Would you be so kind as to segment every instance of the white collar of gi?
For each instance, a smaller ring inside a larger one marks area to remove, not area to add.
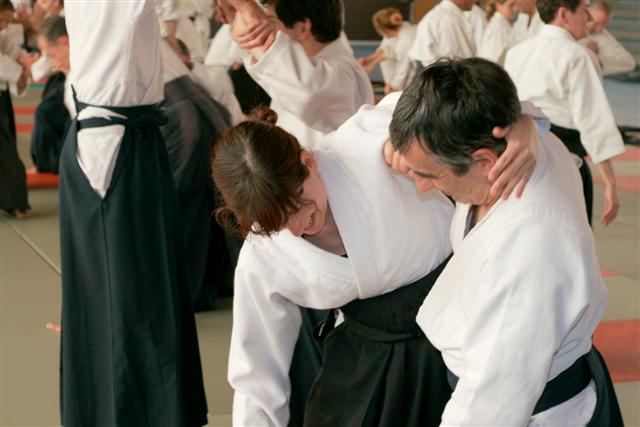
[[[334,58],[338,56],[343,56],[345,55],[353,57],[353,54],[350,52],[348,50],[341,40],[339,38],[325,45],[314,57],[330,58]]]
[[[556,38],[563,38],[572,41],[576,41],[570,33],[565,29],[561,27],[555,25],[545,24],[541,29],[538,34],[545,37]]]

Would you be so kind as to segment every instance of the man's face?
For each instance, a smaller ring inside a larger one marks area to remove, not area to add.
[[[444,165],[436,156],[421,145],[415,138],[404,155],[406,161],[410,169],[410,173],[413,177],[418,191],[425,192],[434,188],[449,196],[458,202],[482,205],[487,199],[489,186],[488,180],[484,177],[475,163],[465,175],[457,176],[449,167]]]
[[[587,23],[587,27],[590,34],[602,32],[608,25],[611,19],[610,15],[604,11],[599,9],[591,10],[590,11],[592,16],[592,20]]]
[[[5,11],[0,11],[0,31],[4,30],[12,20],[13,16],[13,12],[10,10],[3,10]]]
[[[574,13],[567,9],[565,27],[577,41],[588,36],[587,25],[592,19],[588,6],[588,0],[581,0]]]
[[[60,36],[56,42],[49,42],[44,36],[38,36],[38,46],[41,51],[51,58],[53,64],[52,69],[55,71],[61,71],[65,73],[69,72],[69,51],[68,38],[65,36]]]

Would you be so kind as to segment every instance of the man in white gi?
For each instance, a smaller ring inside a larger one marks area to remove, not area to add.
[[[579,42],[594,51],[597,56],[604,76],[632,72],[636,67],[636,60],[612,34],[606,29],[612,18],[612,12],[611,7],[606,0],[595,0],[591,5],[589,9],[593,19],[586,24],[590,35]]]
[[[580,170],[588,217],[591,223],[593,199],[593,185],[590,172],[585,159],[588,154],[598,167],[605,184],[604,209],[600,223],[607,225],[615,219],[619,206],[614,172],[610,159],[624,152],[624,146],[603,88],[599,68],[595,56],[576,41],[587,36],[586,25],[590,18],[586,0],[538,0],[537,6],[542,20],[547,23],[536,36],[513,47],[507,54],[505,68],[515,83],[520,98],[534,103],[551,119],[553,132],[565,143],[570,151],[584,160]]]
[[[551,133],[544,135],[539,146],[538,163],[521,199],[499,200],[491,196],[488,174],[504,151],[505,141],[491,136],[492,127],[512,124],[520,113],[515,87],[504,70],[494,63],[478,58],[440,61],[427,68],[402,95],[397,104],[390,127],[394,148],[403,154],[419,192],[437,188],[457,201],[450,234],[454,255],[427,296],[417,316],[417,322],[434,345],[441,350],[454,391],[442,416],[442,426],[516,426],[533,425],[620,426],[622,421],[606,366],[592,344],[591,337],[604,311],[607,297],[598,266],[593,235],[587,221],[579,188],[580,179],[570,154]]]
[[[233,30],[234,36],[241,46],[250,49],[251,55],[245,58],[245,69],[272,98],[271,108],[278,113],[278,125],[293,134],[305,144],[310,145],[325,134],[334,130],[358,110],[361,105],[373,103],[373,91],[366,72],[340,39],[342,28],[342,6],[340,0],[266,0],[266,14],[251,0],[228,0],[228,4],[255,27],[261,26],[266,29],[259,38],[242,32],[242,20],[236,19]],[[275,21],[275,28],[268,25]]]
[[[165,145],[159,128],[167,119],[157,105],[163,98],[162,64],[160,54],[160,30],[154,0],[130,2],[73,1],[67,4],[66,22],[69,38],[71,76],[77,99],[78,114],[69,127],[60,162],[60,230],[62,281],[61,407],[64,427],[105,426],[139,426],[194,427],[207,424],[207,412],[197,339],[178,213],[178,203]]]
[[[474,41],[474,30],[470,21],[465,17],[464,12],[469,11],[475,4],[475,0],[443,0],[424,16],[418,24],[416,38],[409,52],[410,57],[414,60],[419,62],[425,67],[441,57],[473,57],[476,52],[476,45]]]

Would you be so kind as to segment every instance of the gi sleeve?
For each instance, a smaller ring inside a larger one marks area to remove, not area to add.
[[[290,380],[288,375],[294,348],[302,322],[299,307],[280,295],[271,291],[265,279],[254,273],[240,269],[236,272],[234,286],[233,325],[229,358],[228,381],[235,391],[233,402],[233,426],[286,426],[289,419]]]
[[[537,402],[550,376],[552,364],[560,351],[561,344],[573,349],[585,340],[590,340],[590,333],[580,334],[576,342],[567,342],[567,337],[586,314],[594,297],[592,269],[588,264],[594,259],[587,244],[581,240],[591,237],[555,224],[556,217],[547,217],[510,232],[507,224],[502,235],[508,237],[500,240],[498,235],[487,248],[485,264],[478,273],[476,285],[461,296],[468,317],[462,320],[467,326],[463,339],[463,367],[455,390],[443,413],[441,426],[526,426]]]
[[[600,163],[624,152],[624,146],[621,135],[617,128],[606,94],[603,87],[598,67],[586,53],[570,63],[564,83],[569,86],[568,99],[573,121],[580,133],[581,141],[594,163]]]
[[[345,88],[352,88],[359,87],[357,76],[353,69],[344,65],[343,57],[335,60],[324,58],[309,58],[300,44],[295,42],[286,34],[278,31],[275,41],[265,54],[256,62],[250,57],[245,57],[245,67],[252,77],[274,98],[278,97],[278,103],[286,110],[295,114],[303,123],[313,123],[319,117],[328,115],[327,106],[342,106],[346,103],[345,97],[350,94],[345,92]]]

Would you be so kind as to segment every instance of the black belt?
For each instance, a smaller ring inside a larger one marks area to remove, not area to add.
[[[168,121],[165,111],[156,104],[127,107],[101,106],[87,104],[77,100],[75,89],[72,88],[73,96],[78,114],[84,109],[88,107],[93,107],[105,109],[124,117],[120,117],[112,116],[108,118],[99,117],[95,117],[79,120],[78,119],[77,130],[115,125],[120,125],[138,128],[158,127],[166,124]]]
[[[424,335],[414,320],[421,305],[450,258],[449,255],[439,266],[423,277],[410,284],[403,286],[388,293],[361,300],[355,300],[340,308],[344,315],[345,325],[354,333],[372,341],[381,342],[390,342],[406,340]],[[330,333],[335,324],[335,310],[331,310],[327,319],[319,324],[314,331],[314,337],[321,341]]]
[[[560,139],[570,152],[577,155],[582,158],[586,158],[588,154],[585,148],[581,142],[580,132],[576,130],[566,128],[551,124],[550,131],[556,135]]]
[[[592,350],[579,358],[568,368],[553,379],[547,383],[532,413],[534,415],[544,411],[565,402],[574,397],[586,388],[589,383],[592,379],[591,371],[587,363],[587,358],[594,350],[592,346]],[[449,370],[447,370],[447,378],[452,390],[455,390],[459,378]]]

